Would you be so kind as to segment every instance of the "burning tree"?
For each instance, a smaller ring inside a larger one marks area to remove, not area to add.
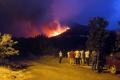
[[[13,48],[13,44],[14,46],[17,42],[18,41],[13,41],[12,38],[13,37],[9,34],[5,34],[1,35],[0,33],[0,58],[1,64],[5,65],[3,64],[5,64],[5,60],[6,58],[11,56],[14,55],[18,55],[19,51]]]

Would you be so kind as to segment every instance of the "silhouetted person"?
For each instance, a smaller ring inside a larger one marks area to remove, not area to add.
[[[96,70],[97,64],[97,55],[96,51],[92,51],[92,57],[91,55],[92,59],[92,69],[95,70]]]

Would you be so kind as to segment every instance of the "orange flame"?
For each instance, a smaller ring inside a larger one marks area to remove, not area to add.
[[[61,26],[60,22],[56,20],[51,23],[46,25],[44,25],[43,30],[42,30],[45,35],[49,37],[52,37],[57,36],[65,32],[70,29],[68,26]]]
[[[15,26],[19,26],[21,27],[17,27],[15,30],[15,31],[19,31],[18,30],[22,33],[24,34],[17,34],[20,35],[24,35],[26,37],[34,37],[39,35],[44,34],[48,37],[52,37],[57,36],[65,32],[70,29],[68,26],[61,26],[60,22],[56,20],[47,24],[42,27],[41,25],[41,27],[37,27],[36,25],[31,24],[31,22],[29,21],[23,21],[25,20],[17,22],[16,22]]]

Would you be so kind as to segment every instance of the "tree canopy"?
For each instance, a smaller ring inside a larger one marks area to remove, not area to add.
[[[10,56],[15,55],[17,54],[18,56],[19,50],[14,49],[13,46],[13,45],[17,44],[17,41],[13,41],[12,38],[13,37],[9,34],[5,34],[1,35],[0,33],[0,58],[5,58]]]
[[[89,22],[90,29],[89,34],[89,36],[86,44],[88,49],[90,50],[94,50],[99,51],[104,45],[105,39],[106,39],[108,35],[106,30],[105,30],[108,24],[108,22],[102,18],[100,17],[96,17],[92,18]]]

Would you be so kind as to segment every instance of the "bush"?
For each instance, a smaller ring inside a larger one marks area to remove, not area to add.
[[[9,34],[5,34],[1,35],[0,33],[0,61],[2,63],[3,65],[7,63],[5,62],[6,63],[2,62],[1,61],[5,61],[5,59],[6,59],[11,56],[16,55],[18,55],[19,51],[19,50],[14,49],[13,47],[16,43],[17,45],[17,41],[13,41],[12,38],[13,37]],[[1,65],[1,64],[0,63],[0,65]]]

